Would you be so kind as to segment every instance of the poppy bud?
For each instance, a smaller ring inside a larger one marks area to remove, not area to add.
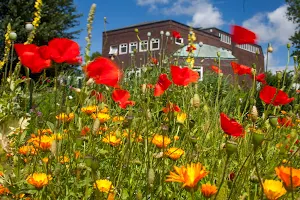
[[[92,130],[92,131],[94,135],[99,129],[100,125],[100,121],[97,117],[94,122]]]
[[[291,45],[290,43],[287,43],[287,48],[290,49]]]
[[[273,49],[270,43],[268,45],[267,51],[270,53],[274,52],[273,51]]]
[[[192,106],[196,107],[197,109],[200,105],[200,98],[199,94],[194,94],[193,99],[192,97],[191,102]]]
[[[91,78],[85,83],[88,85],[90,85],[94,83],[94,79],[92,78]]]
[[[209,113],[209,107],[205,104],[203,107],[203,110],[206,112],[204,113]]]
[[[13,41],[17,39],[17,34],[14,32],[10,32],[9,37],[9,39]]]
[[[136,28],[133,30],[137,33],[139,33],[139,30]]]
[[[148,183],[149,185],[153,185],[155,178],[155,173],[153,169],[154,168],[150,168],[148,172]]]
[[[151,119],[152,117],[152,116],[151,112],[148,108],[146,114],[147,119]]]
[[[278,118],[275,116],[269,116],[269,122],[273,127],[277,127],[278,125]]]
[[[294,62],[296,62],[298,57],[295,55],[294,57],[293,55]]]
[[[253,183],[259,183],[259,180],[257,176],[255,175],[251,175],[250,177],[250,181]]]
[[[237,144],[233,142],[227,142],[226,145],[226,151],[228,155],[229,156],[236,152],[237,150]]]
[[[259,147],[262,143],[264,139],[264,135],[262,134],[257,133],[253,133],[252,144],[253,142],[254,148],[255,148]]]
[[[280,71],[276,72],[276,73],[278,80],[281,80],[283,75],[281,71]]]
[[[142,84],[142,93],[146,94],[144,93],[146,93],[147,85],[146,84]]]
[[[252,122],[256,122],[258,118],[258,114],[257,107],[255,106],[253,106],[251,110],[251,118]]]
[[[32,31],[34,27],[33,26],[31,23],[26,23],[25,28],[28,32]]]
[[[220,57],[220,52],[217,52],[217,56]]]

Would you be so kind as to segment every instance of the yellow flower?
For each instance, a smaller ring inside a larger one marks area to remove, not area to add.
[[[122,116],[117,116],[113,117],[112,121],[115,122],[120,122],[124,121],[125,118]]]
[[[285,183],[285,186],[289,187],[293,186],[293,188],[299,187],[300,185],[300,169],[296,169],[291,167],[287,167],[281,166],[276,168],[275,169],[276,173],[279,178]],[[292,181],[292,186],[291,183],[291,179]]]
[[[214,185],[212,185],[208,183],[207,184],[203,184],[201,187],[201,192],[204,197],[209,198],[215,194],[217,193],[217,187]]]
[[[39,129],[38,131],[38,135],[50,134],[54,133],[50,130],[52,129]]]
[[[101,123],[103,123],[109,120],[110,118],[109,114],[98,112],[100,113],[94,114],[92,114],[92,118],[94,119],[98,118]]]
[[[19,149],[19,153],[23,155],[27,155],[31,154],[32,155],[36,155],[37,153],[36,148],[35,150],[34,146],[30,145],[24,145],[26,146],[21,146]]]
[[[60,114],[56,116],[56,119],[63,122],[69,122],[73,119],[74,119],[75,116],[74,113],[70,113],[69,115],[65,113],[60,113]]]
[[[190,68],[193,68],[194,67],[194,63],[195,61],[193,57],[188,57],[186,60],[187,64],[188,63]]]
[[[106,193],[110,193],[112,192],[114,188],[111,181],[110,181],[106,179],[99,179],[101,180],[96,180],[96,182],[94,184],[94,188],[100,190],[98,191]]]
[[[175,135],[177,136],[174,136],[174,140],[177,141],[180,139],[179,136]]]
[[[48,175],[44,173],[34,173],[30,175],[27,178],[27,182],[32,185],[36,187],[38,189],[40,189],[45,186],[48,185],[49,181],[50,180],[52,179],[51,175]]]
[[[275,200],[279,198],[285,194],[287,192],[283,186],[282,182],[273,180],[265,180],[263,184],[264,192],[267,198],[267,199],[271,200]]]
[[[180,113],[178,113],[177,116],[177,122],[181,124],[183,124],[187,117],[187,114],[182,112]]]
[[[89,115],[93,114],[93,113],[97,112],[98,107],[95,105],[91,106],[83,107],[82,106],[81,111]]]
[[[66,156],[60,156],[60,163],[63,164],[67,163],[71,160]]]
[[[170,175],[167,176],[167,178],[166,182],[179,182],[183,183],[182,187],[188,189],[194,189],[197,185],[200,180],[206,176],[209,172],[205,170],[205,167],[200,163],[192,163],[189,165],[186,166],[188,167],[182,166],[180,168],[175,166],[174,167],[175,172],[170,172]]]
[[[185,153],[183,149],[178,148],[174,147],[167,149],[167,152],[166,150],[165,155],[174,160],[177,160],[178,159]]]
[[[47,157],[43,158],[42,157],[42,161],[46,164],[49,162],[49,158]]]
[[[121,139],[116,137],[116,135],[112,133],[108,134],[107,133],[106,137],[105,137],[101,140],[105,143],[107,143],[113,146],[119,146],[117,145],[121,144]]]
[[[43,150],[49,150],[51,148],[52,144],[52,143],[54,140],[52,136],[43,135],[41,136],[29,139],[28,142],[29,143],[33,143],[34,146],[39,148]]]
[[[171,142],[170,138],[166,136],[160,135],[155,134],[153,138],[152,139],[152,143],[158,147],[158,148],[162,148],[162,147],[166,148]]]

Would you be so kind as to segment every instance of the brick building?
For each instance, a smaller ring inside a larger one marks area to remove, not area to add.
[[[187,38],[190,31],[190,27],[184,24],[171,20],[163,20],[154,22],[144,23],[103,32],[103,41],[102,52],[103,56],[108,57],[113,56],[115,60],[121,67],[125,68],[130,66],[139,67],[143,65],[149,61],[149,58],[153,57],[162,61],[161,57],[169,59],[169,63],[173,63],[176,58],[179,62],[179,65],[185,65],[184,61],[187,54],[186,50],[188,42]],[[249,66],[255,63],[257,67],[258,72],[264,72],[264,56],[261,46],[257,45],[236,45],[231,40],[231,35],[228,33],[216,28],[208,28],[204,29],[198,28],[193,28],[197,39],[196,48],[198,49],[194,52],[195,58],[195,66],[202,66],[204,71],[211,68],[209,67],[214,64],[214,59],[217,58],[217,52],[220,52],[221,56],[221,65],[223,73],[228,74],[233,74],[230,62],[233,61]],[[176,39],[172,37],[172,31],[176,31],[181,34],[182,38]],[[138,38],[135,29],[139,29]]]

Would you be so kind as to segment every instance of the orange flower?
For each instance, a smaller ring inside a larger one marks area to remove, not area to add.
[[[43,158],[42,157],[42,161],[46,164],[49,162],[49,158],[47,157]]]
[[[92,106],[82,107],[81,110],[82,112],[87,114],[90,115],[98,111],[96,110],[98,109],[96,105],[94,105]]]
[[[265,180],[263,184],[263,186],[264,192],[267,198],[267,199],[272,200],[276,200],[280,198],[282,196],[287,192],[283,186],[282,182],[274,180]]]
[[[117,136],[113,133],[109,133],[111,134],[107,134],[106,137],[105,137],[101,140],[105,143],[107,143],[111,145],[112,146],[119,146],[117,145],[121,144],[121,139],[116,137]]]
[[[19,153],[23,155],[27,155],[31,154],[32,155],[36,155],[37,153],[36,149],[31,145],[24,145],[26,146],[21,146],[19,149]]]
[[[42,135],[42,136],[29,139],[28,142],[29,143],[33,143],[35,147],[37,147],[43,150],[49,150],[51,148],[53,140],[54,140],[54,138],[50,136],[44,135]]]
[[[158,134],[154,135],[153,140],[152,138],[152,143],[158,147],[158,148],[162,148],[162,147],[166,148],[171,142],[170,138],[166,136],[160,135],[156,135]]]
[[[38,135],[50,134],[54,133],[50,130],[52,129],[39,129],[38,131]]]
[[[207,184],[203,184],[201,187],[201,192],[204,197],[209,198],[215,194],[217,193],[217,187],[214,185],[212,185],[208,183]]]
[[[94,119],[98,118],[101,123],[103,123],[109,120],[110,118],[109,114],[98,112],[100,113],[94,114],[92,114],[92,118]]]
[[[161,110],[165,113],[174,112],[180,112],[181,111],[178,105],[174,104],[170,102],[168,103],[167,103],[166,107],[165,107]]]
[[[85,125],[81,131],[81,136],[86,136],[86,135],[90,130],[90,128],[86,126]]]
[[[81,153],[79,152],[81,151],[75,151],[74,154],[75,155],[75,159],[78,159],[79,158]]]
[[[120,122],[124,121],[125,118],[122,116],[117,116],[113,117],[112,121],[115,122]]]
[[[291,167],[287,167],[282,166],[275,168],[276,173],[279,178],[286,184],[284,185],[290,188],[291,186],[294,188],[299,187],[300,185],[300,169],[296,169]],[[292,186],[291,184],[291,179],[292,181]]]
[[[96,182],[94,184],[94,188],[99,190],[101,192],[107,193],[111,193],[114,188],[114,186],[113,186],[111,181],[104,179],[99,179],[101,180],[96,180]]]
[[[185,153],[183,149],[178,148],[174,147],[167,149],[167,152],[166,150],[165,155],[174,160],[177,160],[178,159]]]
[[[6,195],[10,193],[9,189],[0,184],[0,195]]]
[[[179,136],[175,135],[177,136],[174,136],[174,140],[176,141],[180,139]]]
[[[32,185],[36,187],[38,189],[40,189],[45,186],[48,185],[49,181],[50,180],[52,179],[51,175],[48,175],[44,173],[36,173],[29,175],[27,178],[27,182]]]
[[[194,164],[196,163],[192,163],[189,165],[186,166],[188,167],[182,166],[180,168],[175,166],[174,167],[175,172],[170,172],[170,175],[167,176],[167,178],[166,182],[179,182],[183,183],[182,187],[188,189],[194,189],[197,185],[200,180],[206,176],[209,172],[205,170],[205,167],[200,163]]]
[[[63,122],[69,122],[73,119],[74,119],[75,116],[74,113],[67,114],[65,113],[60,113],[60,114],[56,116],[56,119]]]

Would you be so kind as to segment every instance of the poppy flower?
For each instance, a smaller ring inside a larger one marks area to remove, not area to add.
[[[80,49],[79,45],[75,42],[69,39],[65,38],[55,38],[48,43],[48,51],[50,51],[51,57],[51,59],[55,61],[57,63],[61,63],[65,62],[69,64],[76,64],[81,62],[82,61],[80,55]]]
[[[179,32],[175,31],[173,31],[172,34],[173,37],[177,39],[182,38]]]
[[[172,79],[174,83],[174,84],[182,86],[186,86],[191,83],[193,82],[194,83],[198,82],[199,76],[198,72],[194,71],[191,69],[187,67],[181,68],[177,66],[171,66],[171,71]]]
[[[288,117],[282,117],[284,118],[278,117],[278,119],[277,120],[279,125],[282,126],[286,127],[293,126],[294,126],[293,121],[292,123],[292,118]]]
[[[241,65],[235,62],[231,62],[232,70],[233,68],[234,73],[239,75],[248,74],[252,76],[252,68],[249,67],[244,65]]]
[[[266,74],[262,73],[260,74],[256,76],[255,75],[255,80],[259,82],[260,82],[265,85],[266,84],[267,84],[266,80],[265,79],[265,75]],[[251,74],[251,78],[254,78],[253,74],[252,76]]]
[[[161,110],[165,113],[174,112],[180,112],[181,110],[179,106],[173,103],[169,102],[170,103],[167,103],[166,107],[165,107]]]
[[[172,83],[168,78],[166,74],[161,74],[159,77],[159,78],[154,88],[154,96],[161,96],[164,92],[164,91],[168,89],[168,88]]]
[[[236,43],[237,44],[256,44],[256,41],[257,37],[255,33],[243,27],[235,25],[233,25],[232,27],[231,25],[232,42]]]
[[[287,186],[289,189],[292,185],[294,187],[292,188],[300,187],[300,169],[296,169],[296,168],[280,166],[281,167],[276,167],[275,170],[278,177],[284,182],[285,186]]]
[[[220,69],[216,66],[211,66],[212,71],[213,71],[218,74],[223,72],[222,71],[221,69]]]
[[[275,106],[288,104],[294,100],[294,97],[290,98],[289,98],[287,94],[281,90],[278,89],[274,87],[266,85],[266,87],[265,85],[261,91],[260,91],[259,95],[260,99],[266,103],[267,104],[271,104]]]
[[[123,108],[124,109],[129,105],[133,106],[134,104],[135,106],[135,102],[134,101],[130,101],[128,100],[130,97],[130,93],[126,90],[116,89],[118,90],[114,90],[112,94],[112,99],[117,103],[119,103],[119,107]]]
[[[226,114],[222,113],[221,112],[220,117],[221,127],[226,134],[229,135],[236,137],[242,137],[244,134],[244,130],[242,126],[234,119],[230,119]]]
[[[14,47],[22,64],[30,69],[32,73],[39,73],[44,69],[49,68],[51,65],[51,61],[52,60],[43,58],[39,50],[39,47],[33,44],[15,44]]]
[[[91,91],[90,97],[91,96],[95,96],[98,101],[104,101],[104,95],[100,92],[96,92],[98,91],[95,90]]]
[[[110,59],[102,57],[98,57],[93,61],[88,64],[84,69],[89,77],[94,79],[97,84],[102,84],[113,87],[118,87],[118,83],[122,75],[122,73],[118,66],[112,61]]]
[[[158,64],[158,60],[155,58],[151,58],[151,60],[152,64],[157,65]]]

